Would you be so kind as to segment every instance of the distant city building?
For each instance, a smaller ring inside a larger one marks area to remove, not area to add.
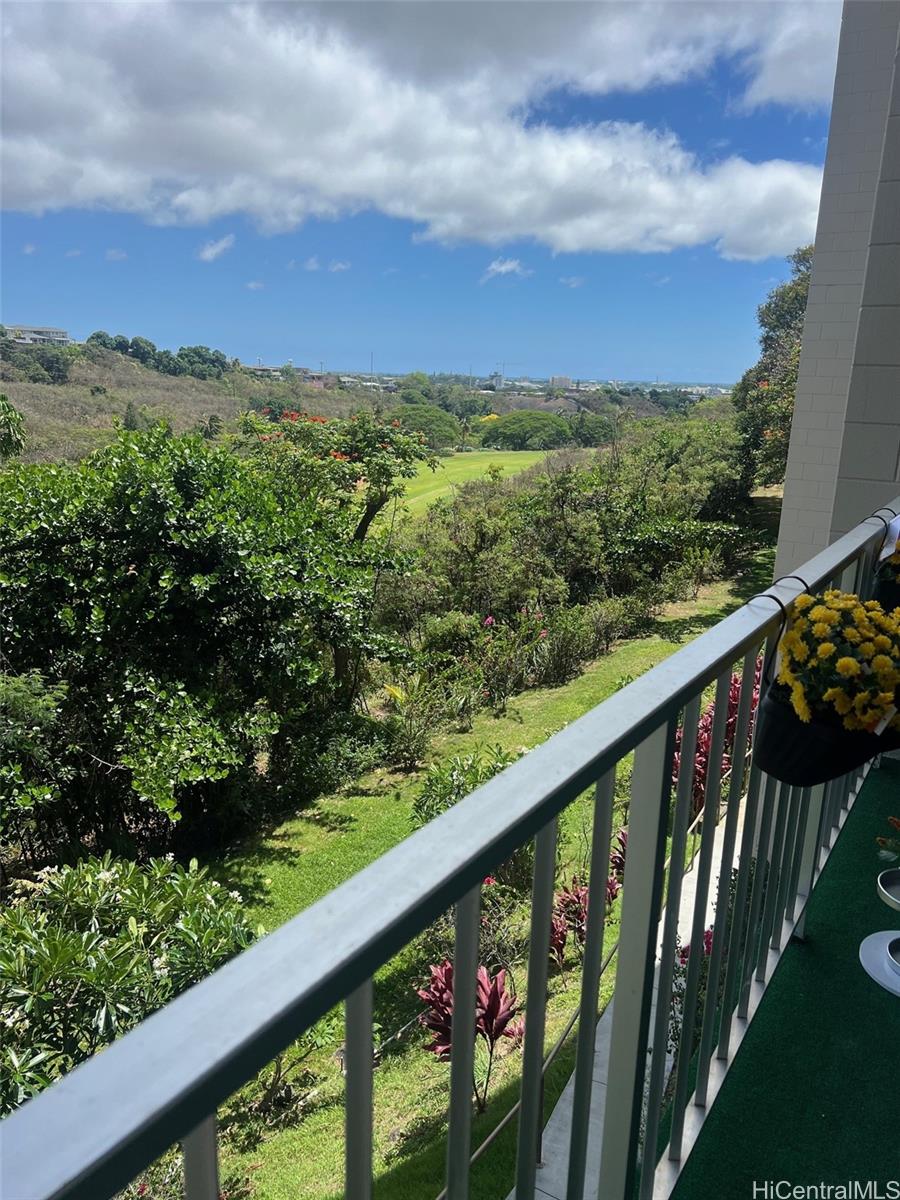
[[[552,376],[549,381],[551,387],[568,389],[572,387],[572,381],[570,377],[566,376]]]
[[[23,325],[9,325],[7,329],[7,334],[14,343],[21,345],[30,345],[47,344],[61,346],[73,345],[73,341],[65,330],[51,327],[35,327]]]
[[[268,366],[260,364],[241,364],[242,369],[248,373],[259,377],[268,378],[274,378],[278,379],[282,378],[282,367]]]

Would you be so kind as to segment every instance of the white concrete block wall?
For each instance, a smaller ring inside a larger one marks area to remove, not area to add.
[[[805,320],[775,574],[785,574],[826,546],[832,537],[852,365],[872,228],[875,194],[881,166],[900,19],[900,0],[845,0],[808,306]],[[884,394],[877,371],[859,379],[860,409],[884,421]],[[843,512],[853,509],[852,486],[841,501]],[[879,270],[886,273],[891,265],[886,257]],[[878,337],[874,317],[871,337]],[[862,423],[854,408],[853,423]],[[864,441],[866,434],[851,435]]]
[[[866,270],[853,359],[831,529],[832,539],[849,529],[876,508],[891,501],[900,491],[900,46],[898,42],[891,97],[875,199]]]

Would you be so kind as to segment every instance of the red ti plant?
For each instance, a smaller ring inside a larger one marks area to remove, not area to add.
[[[583,945],[586,937],[589,889],[578,876],[573,876],[570,887],[562,889],[556,894],[554,908],[556,914],[562,918],[578,944]]]
[[[606,909],[608,913],[613,903],[622,889],[622,884],[617,876],[613,875],[608,877],[606,884]]]
[[[493,978],[483,965],[479,965],[476,980],[475,1034],[485,1042],[488,1055],[487,1067],[480,1088],[477,1080],[473,1078],[473,1090],[479,1112],[486,1109],[492,1064],[497,1044],[503,1036],[518,1041],[522,1033],[521,1022],[512,1021],[517,1009],[517,998],[506,989],[506,972],[501,969]],[[441,1059],[449,1059],[452,1051],[453,981],[453,965],[448,959],[441,964],[429,967],[431,977],[428,987],[417,990],[417,994],[429,1007],[420,1017],[421,1024],[433,1033],[434,1039],[427,1049]]]
[[[621,883],[624,879],[627,850],[628,830],[623,827],[618,831],[613,848],[610,855],[610,866],[613,876]]]
[[[550,945],[550,955],[561,971],[564,965],[564,955],[568,929],[565,918],[558,912],[554,912],[551,918]]]

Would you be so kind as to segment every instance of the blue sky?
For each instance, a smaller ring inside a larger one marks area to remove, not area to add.
[[[786,79],[778,61],[785,32],[743,10],[741,25],[724,4],[691,6],[696,28],[683,34],[685,9],[636,22],[631,9],[577,4],[552,26],[557,46],[538,31],[508,49],[508,61],[483,59],[470,4],[432,10],[403,5],[390,36],[349,9],[312,10],[305,24],[284,27],[282,13],[254,12],[244,32],[270,60],[261,104],[255,107],[259,77],[233,78],[232,112],[222,115],[223,80],[205,48],[216,5],[145,12],[143,63],[133,58],[133,26],[91,38],[89,5],[72,34],[85,40],[48,65],[38,5],[15,5],[9,34],[24,50],[4,86],[6,178],[2,232],[2,320],[61,325],[80,339],[95,329],[145,335],[163,347],[203,342],[246,360],[364,371],[374,351],[376,370],[490,371],[503,360],[508,374],[733,381],[756,357],[755,307],[786,270],[782,256],[812,235],[825,142],[836,23],[830,5],[810,33],[812,52],[831,45],[831,61]],[[445,48],[438,76],[402,54],[404,36],[419,47],[432,12],[435,42]],[[54,97],[65,87],[74,98],[72,121],[53,121]],[[117,74],[108,97],[85,96],[87,80]],[[284,38],[306,49],[306,72],[296,72]],[[617,75],[624,44],[630,57],[630,73]],[[354,85],[334,92],[329,71]],[[580,47],[593,36],[597,47],[580,62]],[[169,84],[157,91],[153,57]]]

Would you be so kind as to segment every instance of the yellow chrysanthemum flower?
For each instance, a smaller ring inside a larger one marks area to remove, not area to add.
[[[857,714],[861,716],[863,711],[867,708],[871,698],[869,691],[862,691],[853,699],[853,707]]]
[[[891,639],[884,634],[879,634],[874,639],[874,641],[876,648],[882,651],[890,651],[892,644]]]
[[[818,657],[821,659],[826,659],[832,656],[835,652],[835,646],[832,642],[824,641],[818,647]]]
[[[836,668],[839,674],[845,677],[850,678],[858,676],[861,672],[861,667],[857,660],[848,656],[837,659]]]
[[[791,698],[794,709],[798,716],[803,722],[808,723],[811,719],[811,712],[805,696],[802,684],[798,681],[793,684],[791,690]]]
[[[858,630],[852,627],[848,627],[843,632],[845,639],[853,644],[858,644],[862,639],[862,637]]]
[[[813,627],[812,631],[815,636],[820,639],[823,639],[829,636],[830,632],[830,626],[824,622],[817,622]]]
[[[814,622],[824,622],[831,626],[839,620],[838,614],[823,604],[818,604],[809,611],[809,619]]]
[[[893,663],[890,657],[884,654],[879,654],[872,658],[871,664],[872,668],[878,673],[893,672]]]
[[[844,715],[850,711],[851,707],[851,701],[844,689],[837,687],[833,687],[826,690],[823,696],[823,701],[832,703],[839,715]]]
[[[809,657],[809,648],[803,640],[798,638],[793,650],[793,657],[800,663],[806,662]]]
[[[802,611],[810,607],[814,602],[813,596],[803,593],[796,598],[794,602],[794,610]]]
[[[873,641],[865,641],[859,645],[860,654],[867,659],[872,659],[876,653],[876,648]]]

